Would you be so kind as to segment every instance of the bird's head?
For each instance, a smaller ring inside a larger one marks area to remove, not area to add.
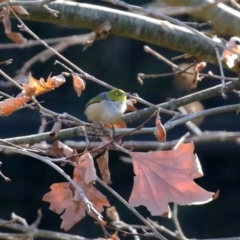
[[[127,98],[127,95],[123,90],[119,89],[114,89],[108,92],[108,96],[109,100],[113,101],[117,101],[123,103],[125,103]]]

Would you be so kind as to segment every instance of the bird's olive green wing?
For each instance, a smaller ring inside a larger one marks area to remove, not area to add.
[[[90,99],[89,101],[85,106],[86,109],[89,105],[100,102],[103,100],[107,100],[109,98],[107,96],[107,92],[103,92],[99,94],[94,98]]]

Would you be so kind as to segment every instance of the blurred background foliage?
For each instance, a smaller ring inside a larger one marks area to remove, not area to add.
[[[137,93],[143,98],[155,104],[164,102],[171,98],[176,98],[220,84],[217,80],[203,79],[198,85],[196,89],[177,87],[176,79],[172,77],[145,80],[143,85],[138,84],[137,73],[167,73],[173,71],[169,66],[143,51],[143,47],[146,43],[110,35],[106,40],[96,42],[90,47],[83,51],[83,46],[70,47],[61,54],[88,73],[116,87],[132,93]],[[240,181],[240,175],[239,146],[234,143],[218,143],[196,144],[196,150],[202,165],[205,177],[195,180],[198,184],[209,191],[221,190],[219,198],[208,204],[200,206],[187,206],[179,207],[179,219],[186,236],[190,238],[214,238],[240,236],[239,223],[238,217],[240,213],[239,201],[240,195],[239,185]],[[12,181],[7,183],[0,177],[0,218],[9,219],[12,212],[24,217],[30,223],[34,222],[39,208],[43,210],[43,218],[38,228],[50,230],[60,231],[60,217],[48,209],[49,203],[41,201],[43,195],[49,191],[49,186],[56,182],[66,181],[58,173],[43,163],[25,156],[5,154],[1,153],[2,171],[6,176],[10,177]],[[59,88],[38,97],[38,101],[44,101],[43,106],[59,113],[66,112],[80,119],[85,120],[84,107],[88,100],[106,89],[95,83],[87,80],[86,89],[79,99],[73,89],[71,78],[67,78],[66,83]],[[1,133],[0,138],[28,135],[37,133],[41,123],[39,113],[24,109],[6,117],[0,118]],[[129,197],[133,182],[133,174],[132,165],[121,161],[122,154],[117,152],[110,152],[110,167],[113,184],[110,186],[126,199]],[[22,49],[5,49],[0,46],[0,61],[12,58],[13,64],[6,66],[1,66],[2,70],[12,77],[16,76],[16,71],[21,68],[25,61],[44,49],[43,45]],[[42,39],[59,37],[90,32],[92,30],[66,27],[49,24],[26,21],[26,25]],[[201,125],[202,131],[239,131],[239,117],[233,112],[221,114],[207,117]],[[58,57],[54,57],[43,63],[39,62],[31,66],[31,74],[38,79],[42,77],[46,79],[50,74],[57,75],[66,70],[60,66],[52,64]],[[94,226],[92,218],[86,217],[75,226],[69,233],[82,235],[90,238],[102,236],[101,228]],[[114,197],[105,190],[99,187],[103,193],[107,195],[112,205],[116,206],[122,220],[130,224],[142,224],[139,220]],[[239,97],[230,92],[226,101],[219,96],[201,101],[205,109],[239,102]],[[183,124],[167,132],[167,140],[178,139],[189,130]],[[155,50],[168,58],[183,54],[162,47],[149,45]],[[151,217],[164,226],[174,229],[171,220],[159,217]],[[4,34],[4,27],[0,24],[0,44],[11,42]],[[15,96],[19,91],[14,87],[5,88],[1,86],[1,91]],[[219,67],[209,63],[203,72],[211,71],[219,75]],[[143,135],[138,135],[130,138],[137,140],[155,140],[153,136]],[[183,21],[199,21],[190,16],[186,15],[177,18]],[[144,206],[137,209],[146,217],[150,217],[149,213]],[[85,2],[99,5],[112,6],[100,1],[93,0]],[[151,2],[141,0],[133,1],[127,3],[141,5]],[[161,115],[163,124],[169,120],[169,116]],[[18,21],[12,20],[13,29],[17,30]],[[67,166],[63,168],[71,175],[73,169]],[[234,73],[225,71],[226,76],[235,77]],[[141,121],[130,123],[131,128],[138,125]],[[153,126],[154,121],[150,121],[146,126]],[[76,142],[85,138],[73,138]],[[146,107],[137,103],[139,109]],[[22,33],[29,40],[28,34]],[[227,39],[231,36],[220,36]],[[46,130],[52,129],[50,124]],[[7,81],[1,77],[1,81]]]

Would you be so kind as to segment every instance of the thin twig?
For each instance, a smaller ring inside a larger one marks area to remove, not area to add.
[[[182,136],[178,141],[176,144],[173,149],[177,149],[185,140],[185,139],[191,134],[188,132]]]
[[[7,182],[11,181],[11,179],[7,177],[0,171],[0,176]],[[1,161],[0,164],[0,168],[2,164],[2,163]]]
[[[168,240],[158,232],[143,216],[132,207],[117,193],[110,187],[100,179],[98,178],[97,177],[97,182],[101,184],[104,187],[110,192],[121,202],[131,211],[147,226],[149,227],[154,234],[156,238],[158,238],[162,240]]]
[[[202,117],[203,117],[215,114],[231,111],[239,111],[240,107],[240,104],[232,104],[234,105],[230,105],[218,107],[210,109],[204,110],[190,114],[180,119],[169,121],[168,122],[164,124],[164,128],[167,130],[171,129],[176,126],[180,124],[182,124],[188,121],[190,121],[197,118]]]
[[[222,64],[221,57],[217,46],[215,44],[214,48],[215,48],[217,58],[219,65],[221,75],[221,79],[222,85],[221,89],[220,93],[221,91],[221,95],[225,100],[227,97],[227,96],[224,92],[224,91],[227,87],[225,82],[225,78],[223,69]]]
[[[187,239],[184,234],[181,228],[180,224],[178,220],[178,206],[175,202],[173,205],[173,208],[172,219],[177,230],[176,232],[179,237],[180,240],[187,240]]]
[[[191,121],[186,122],[185,124],[189,129],[190,130],[195,134],[197,135],[201,135],[202,133],[202,132],[198,126]],[[178,109],[181,113],[186,114],[187,114],[187,112],[185,108],[183,107],[179,107]]]
[[[11,59],[10,59],[0,62],[0,65],[7,65],[11,64],[13,60]]]
[[[192,102],[197,101],[211,97],[219,94],[219,90],[221,92],[222,84],[201,91],[184,96],[180,98],[157,105],[158,106],[162,108],[166,108],[175,109],[180,106],[185,105]],[[130,122],[144,118],[152,114],[155,109],[151,108],[146,108],[138,111],[139,112],[129,113],[125,114],[122,119],[126,122]],[[232,81],[226,84],[228,88],[224,91],[229,91],[240,86],[240,80],[236,80],[238,81]]]
[[[204,26],[210,26],[213,24],[211,23],[213,22],[209,21],[204,23],[190,22],[183,22],[186,24],[190,26],[193,26],[195,28],[200,28]]]

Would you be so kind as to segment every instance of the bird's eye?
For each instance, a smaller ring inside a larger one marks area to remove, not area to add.
[[[121,92],[116,92],[116,96],[120,96],[121,94]]]
[[[236,39],[235,44],[240,45],[240,41],[237,40]]]

